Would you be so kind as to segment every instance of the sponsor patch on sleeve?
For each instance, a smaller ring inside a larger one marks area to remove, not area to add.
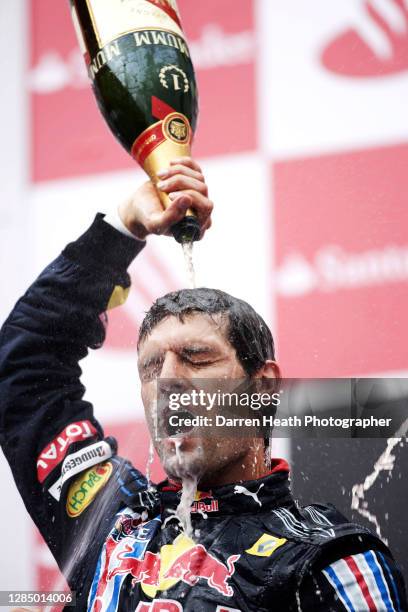
[[[105,441],[100,441],[84,448],[74,453],[67,455],[63,462],[61,470],[61,477],[48,489],[50,494],[59,502],[62,488],[65,482],[77,474],[106,460],[112,456],[112,450],[109,444]]]
[[[78,517],[92,502],[100,490],[105,486],[111,475],[113,470],[112,463],[108,462],[98,465],[82,473],[69,487],[66,504],[66,510],[69,517],[74,518]]]
[[[69,447],[72,443],[88,439],[98,434],[97,431],[90,421],[86,420],[72,423],[68,425],[59,433],[57,437],[53,440],[43,449],[38,458],[37,463],[37,474],[39,482],[43,483],[52,470],[59,465],[66,455]]]

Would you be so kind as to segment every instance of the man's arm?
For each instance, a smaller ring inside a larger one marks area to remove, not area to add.
[[[305,611],[322,612],[361,612],[365,611],[390,612],[402,612],[408,610],[404,584],[401,573],[397,566],[391,557],[382,552],[374,550],[369,550],[361,553],[346,556],[326,566],[322,570],[316,571],[305,579],[300,595],[301,609]]]
[[[210,222],[211,205],[201,173],[195,162],[187,159],[171,166],[164,191],[175,194],[173,205],[164,213],[153,185],[147,183],[120,208],[120,216],[127,229],[139,240],[121,233],[98,216],[88,231],[64,250],[61,256],[48,266],[17,304],[1,330],[0,337],[0,441],[27,509],[40,530],[59,564],[63,566],[70,548],[78,544],[82,522],[89,512],[88,508],[95,508],[94,492],[100,490],[112,476],[113,468],[109,457],[115,454],[115,442],[109,439],[103,442],[103,431],[94,417],[91,404],[83,400],[84,389],[80,381],[81,372],[78,362],[87,355],[88,349],[101,347],[105,334],[103,319],[104,311],[123,302],[130,284],[127,267],[144,245],[143,239],[150,233],[168,233],[171,225],[183,217],[188,208],[194,208],[201,219],[204,233]],[[80,466],[96,468],[85,473],[86,481],[78,483],[78,494],[67,497],[68,488],[81,478]],[[111,524],[101,525],[107,531]],[[97,526],[107,518],[104,514]],[[102,466],[95,465],[105,460]]]
[[[108,307],[112,294],[123,294],[131,283],[126,270],[131,261],[145,244],[125,236],[103,221],[100,214],[86,233],[65,249],[61,256],[48,266],[17,304],[1,330],[0,341],[0,438],[3,450],[12,470],[15,481],[28,511],[43,535],[53,554],[61,564],[71,536],[83,516],[70,516],[66,509],[65,496],[59,488],[63,462],[70,452],[73,456],[86,446],[93,448],[99,460],[108,459],[115,451],[114,442],[108,439],[103,445],[94,446],[96,442],[103,440],[103,431],[94,417],[91,404],[82,400],[84,389],[80,381],[81,369],[77,363],[87,355],[88,349],[102,346],[105,334],[104,325],[100,316]],[[74,469],[70,472],[78,477],[78,471]]]

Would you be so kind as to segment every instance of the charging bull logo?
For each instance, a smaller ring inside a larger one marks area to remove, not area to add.
[[[134,556],[133,546],[128,544],[123,552],[118,554],[116,558],[117,566],[108,573],[108,581],[118,575],[131,575],[135,582],[141,582],[143,591],[148,595],[154,597],[158,591],[168,590],[180,581],[184,582],[192,586],[196,585],[200,579],[206,580],[209,586],[215,589],[220,593],[229,597],[233,595],[233,588],[228,585],[228,581],[235,571],[234,565],[241,555],[231,555],[226,561],[226,565],[208,552],[203,545],[194,543],[194,541],[182,534],[176,538],[173,544],[162,546],[160,553],[153,553],[148,550],[142,560]]]
[[[195,586],[201,579],[206,581],[208,585],[222,595],[230,598],[233,594],[233,587],[228,583],[235,570],[235,564],[241,555],[232,555],[227,558],[225,563],[213,555],[201,544],[197,544],[182,533],[175,539],[173,543],[162,546],[159,552],[146,551],[146,546],[141,546],[140,540],[128,537],[119,544],[110,538],[107,542],[98,565],[92,589],[95,593],[94,599],[89,602],[88,612],[101,612],[117,610],[117,606],[120,594],[120,589],[125,579],[130,575],[133,579],[133,585],[140,583],[143,591],[147,596],[154,598],[158,591],[165,591],[171,588],[181,581],[191,586]]]

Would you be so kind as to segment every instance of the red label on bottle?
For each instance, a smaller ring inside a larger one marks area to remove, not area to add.
[[[133,145],[131,153],[133,158],[143,167],[145,159],[165,140],[162,128],[162,121],[152,125],[137,138]]]
[[[131,151],[132,157],[143,167],[146,159],[157,147],[167,140],[180,145],[191,144],[192,132],[188,119],[183,114],[174,112],[168,115],[161,121],[152,125],[139,136],[134,143]]]

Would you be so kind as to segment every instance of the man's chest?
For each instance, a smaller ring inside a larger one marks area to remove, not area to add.
[[[265,581],[273,555],[278,559],[279,551],[288,543],[284,538],[254,529],[238,530],[233,520],[228,518],[215,521],[202,522],[193,539],[182,532],[174,521],[163,529],[160,517],[139,525],[132,517],[131,511],[125,510],[119,517],[105,544],[97,566],[88,602],[88,612],[177,612],[181,611],[202,612],[248,612],[262,610],[259,597],[265,587]]]

